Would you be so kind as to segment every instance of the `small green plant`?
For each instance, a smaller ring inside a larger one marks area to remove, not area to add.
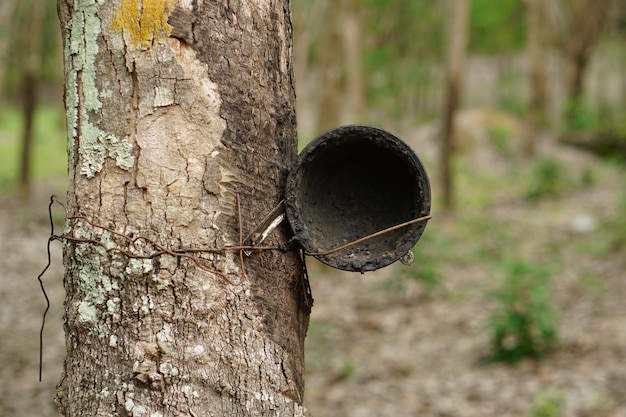
[[[554,393],[542,391],[539,391],[535,396],[528,414],[529,417],[560,417],[563,413],[563,408],[565,401],[563,394],[559,393]]]
[[[548,283],[551,272],[550,268],[543,266],[535,266],[519,260],[505,262],[503,280],[500,287],[491,294],[498,306],[489,319],[488,324],[492,338],[490,359],[496,361],[514,363],[526,358],[538,359],[543,355],[555,347],[558,340],[556,314],[550,305]]]
[[[527,199],[536,201],[545,197],[558,195],[565,187],[567,180],[563,166],[559,161],[552,157],[540,157],[535,163],[532,169],[530,182],[527,189],[526,194]]]
[[[346,360],[338,371],[337,376],[336,375],[337,380],[344,380],[348,379],[354,375],[357,369],[356,365],[351,361],[350,360]]]

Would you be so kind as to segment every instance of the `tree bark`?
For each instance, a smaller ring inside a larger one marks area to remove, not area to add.
[[[461,74],[464,62],[468,38],[468,0],[452,0],[451,5],[451,11],[448,52],[446,97],[443,114],[441,154],[441,171],[444,209],[452,210],[454,206],[454,198],[453,194],[454,188],[452,159],[454,155],[455,146],[454,139],[454,117],[459,105],[460,97]]]
[[[301,258],[295,250],[256,251],[241,261],[240,252],[227,247],[239,245],[241,234],[251,230],[282,198],[285,177],[296,155],[297,144],[292,63],[292,36],[289,1],[85,0],[59,0],[59,13],[64,40],[69,163],[68,219],[65,234],[65,312],[67,359],[56,399],[64,416],[303,416],[304,367],[303,348],[310,310],[304,301]],[[279,228],[264,244],[275,247],[290,240],[286,228]]]

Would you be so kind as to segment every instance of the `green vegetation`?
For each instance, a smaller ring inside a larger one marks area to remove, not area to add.
[[[533,161],[527,174],[527,178],[524,194],[527,200],[535,202],[548,198],[557,198],[571,192],[593,186],[596,180],[593,172],[588,169],[581,170],[577,167],[567,167],[564,163],[554,156],[548,155],[538,157]]]
[[[338,380],[342,380],[347,379],[353,376],[357,370],[356,365],[350,360],[346,360],[342,365],[340,369],[338,370],[336,378]]]
[[[563,415],[563,408],[565,404],[565,399],[563,394],[559,393],[554,393],[543,391],[539,391],[535,396],[528,414],[529,417],[558,417]]]
[[[539,200],[545,197],[556,196],[564,190],[567,182],[567,177],[565,173],[564,168],[559,161],[552,157],[541,157],[533,164],[530,181],[526,193],[526,198],[534,201]]]
[[[495,361],[514,363],[526,358],[538,359],[557,345],[558,337],[556,314],[550,303],[548,280],[552,273],[551,269],[543,265],[536,266],[519,260],[502,262],[502,281],[499,288],[491,294],[498,306],[489,319],[488,326],[491,332],[492,341],[490,358]]]
[[[524,16],[522,3],[515,0],[501,0],[496,4],[489,0],[472,0],[470,14],[470,50],[481,53],[499,53],[522,49],[524,42]]]
[[[568,125],[567,127],[569,131],[586,131],[602,129],[603,124],[600,115],[596,112],[588,105],[584,103],[570,103],[567,105],[570,116],[568,119]]]

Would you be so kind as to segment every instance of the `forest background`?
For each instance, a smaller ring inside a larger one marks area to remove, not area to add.
[[[307,341],[307,396],[305,403],[316,416],[415,416],[626,416],[626,309],[622,301],[626,295],[626,181],[624,175],[626,143],[626,2],[622,0],[468,0],[464,26],[453,18],[465,1],[388,0],[292,1],[299,138],[301,146],[328,129],[347,123],[375,124],[399,135],[416,150],[431,176],[434,193],[433,220],[416,248],[413,267],[394,266],[363,277],[331,270],[311,261],[312,283],[316,302]],[[0,260],[0,386],[0,414],[54,416],[53,395],[63,360],[61,263],[59,250],[48,283],[53,301],[52,322],[46,333],[44,382],[37,383],[38,333],[44,304],[35,276],[45,264],[48,228],[46,206],[50,194],[64,195],[67,167],[61,43],[55,1],[3,0],[0,5],[0,246],[4,255]],[[445,127],[445,115],[450,105],[451,41],[460,36],[459,97],[452,130]],[[451,131],[454,205],[446,205],[442,150],[446,132]]]

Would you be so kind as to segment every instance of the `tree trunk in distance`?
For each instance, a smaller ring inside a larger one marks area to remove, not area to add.
[[[454,187],[452,162],[455,150],[454,135],[454,118],[459,105],[460,97],[461,74],[463,68],[468,38],[468,0],[454,0],[450,2],[451,7],[448,52],[446,96],[443,113],[442,138],[440,158],[444,209],[451,211],[454,207]]]
[[[361,61],[361,33],[358,15],[358,5],[352,0],[343,0],[342,12],[344,21],[343,26],[343,49],[345,50],[346,74],[346,86],[348,101],[347,103],[348,111],[345,117],[352,123],[363,117],[364,101],[364,89],[363,73]]]
[[[316,132],[321,133],[338,126],[341,122],[343,113],[342,102],[344,86],[343,81],[343,75],[345,60],[342,45],[342,23],[341,2],[331,1],[326,1],[324,14],[325,29],[320,37],[317,55],[317,66],[320,79],[318,91],[317,119]]]
[[[269,2],[259,0],[212,2],[177,0],[57,0],[64,44],[69,163],[68,219],[65,233],[66,347],[65,371],[58,388],[57,402],[64,416],[302,416],[304,383],[304,342],[310,310],[303,302],[302,265],[298,252],[281,250],[255,251],[241,262],[239,251],[226,248],[240,243],[242,234],[252,230],[282,198],[285,178],[296,155],[297,145],[292,60],[292,35],[289,0]],[[279,228],[263,243],[275,247],[290,240],[286,227]]]
[[[35,70],[27,69],[21,77],[21,93],[23,121],[23,130],[20,162],[19,185],[19,196],[24,204],[29,198],[31,187],[31,160],[33,145],[34,117],[37,99],[37,76]]]
[[[545,121],[546,93],[546,74],[545,69],[546,59],[545,48],[543,47],[544,39],[543,30],[545,23],[544,14],[544,10],[545,5],[543,0],[525,0],[527,29],[527,49],[530,92],[530,98],[528,106],[525,130],[524,153],[529,157],[534,156],[536,152],[537,138],[539,128]]]
[[[24,54],[25,58],[21,66],[23,71],[20,82],[21,84],[21,93],[24,128],[22,138],[22,143],[20,163],[19,184],[19,195],[21,200],[25,202],[29,199],[31,187],[31,164],[33,144],[34,118],[37,103],[38,89],[38,84],[42,35],[41,29],[43,22],[43,3],[36,1],[31,4],[29,9],[24,11],[27,15],[26,22],[29,29],[25,43],[26,49]]]
[[[607,25],[608,19],[612,17],[619,2],[615,0],[565,0],[566,25],[561,34],[568,71],[566,91],[567,95],[567,102],[565,116],[568,126],[574,120],[577,111],[582,103],[586,71],[594,49],[602,33]]]

